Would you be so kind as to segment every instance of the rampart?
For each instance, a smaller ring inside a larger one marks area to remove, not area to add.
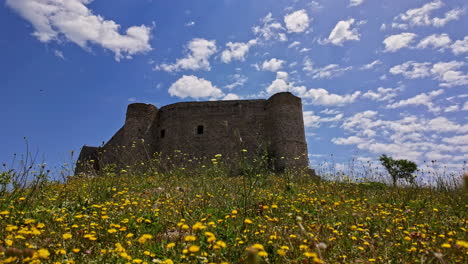
[[[219,153],[228,160],[236,160],[245,149],[251,156],[261,150],[265,150],[272,159],[275,170],[281,171],[287,168],[308,168],[307,144],[305,138],[301,99],[288,92],[284,92],[273,95],[269,99],[196,102],[185,102],[177,103],[158,108],[149,104],[136,103],[128,105],[125,124],[103,147],[92,147],[84,146],[79,156],[75,173],[85,172],[89,167],[89,161],[93,160],[91,168],[98,171],[104,164],[115,164],[119,166],[129,165],[149,159],[155,153],[166,155],[179,151],[191,157],[212,157]]]

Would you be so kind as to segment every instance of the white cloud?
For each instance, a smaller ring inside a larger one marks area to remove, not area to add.
[[[235,87],[242,86],[246,83],[248,79],[246,76],[239,74],[235,74],[231,76],[230,75],[230,80],[231,78],[234,82],[230,84],[225,86],[225,88],[231,90],[235,88]]]
[[[189,27],[196,25],[195,24],[195,22],[194,21],[190,21],[186,23],[185,22],[184,26]]]
[[[312,62],[310,59],[306,58],[304,62],[304,65],[303,70],[307,72],[312,75],[312,78],[317,79],[329,79],[337,77],[352,69],[352,66],[344,67],[340,67],[339,65],[335,64],[330,64],[321,68],[316,68],[314,67]]]
[[[368,64],[366,64],[359,68],[362,70],[367,70],[372,69],[376,66],[381,64],[383,63],[379,60],[374,60],[374,61]]]
[[[465,102],[463,107],[462,110],[464,111],[468,111],[468,101],[466,102]]]
[[[392,35],[384,39],[383,44],[385,45],[385,49],[384,52],[394,52],[402,48],[409,46],[417,35],[413,33],[410,33],[406,32],[404,33],[399,34],[395,35]]]
[[[239,100],[242,98],[236,94],[232,93],[229,93],[220,100]]]
[[[57,57],[63,59],[61,60],[65,60],[65,58],[63,52],[59,50],[54,50],[54,55]]]
[[[304,32],[309,26],[309,18],[307,12],[303,9],[296,11],[285,16],[284,18],[284,22],[288,31],[288,32],[292,32],[297,33]]]
[[[357,41],[361,38],[356,28],[351,29],[351,27],[355,21],[352,17],[351,19],[347,20],[339,21],[331,32],[327,40],[326,39],[326,43],[331,43],[335,45],[342,46],[345,41],[349,41],[353,40]]]
[[[409,79],[413,79],[422,78],[430,76],[430,73],[431,63],[426,62],[420,63],[412,61],[408,61],[404,63],[393,67],[388,71],[394,75],[401,74],[405,77]]]
[[[463,53],[467,53],[468,51],[468,36],[465,36],[463,40],[458,40],[454,42],[451,46],[452,52],[456,55],[462,54]]]
[[[325,118],[315,115],[313,111],[304,111],[303,114],[304,122],[304,126],[307,128],[316,128],[320,127],[321,123],[331,123],[336,122],[342,119],[343,118],[343,114],[337,114],[337,115],[333,117],[329,117]]]
[[[364,1],[365,0],[350,0],[349,7],[352,7],[361,5]]]
[[[430,112],[438,112],[442,109],[440,107],[436,107],[432,101],[434,97],[441,95],[444,91],[441,89],[438,90],[436,90],[429,93],[422,93],[415,96],[411,98],[404,100],[402,100],[393,104],[388,105],[387,108],[393,109],[402,107],[410,105],[422,105],[427,107]]]
[[[128,27],[124,34],[119,33],[120,25],[112,20],[105,20],[101,15],[95,15],[86,5],[92,2],[92,0],[69,0],[65,1],[59,0],[7,0],[5,3],[17,12],[32,24],[35,30],[33,34],[39,41],[46,43],[52,41],[61,42],[60,37],[64,37],[65,39],[74,43],[85,49],[89,49],[88,44],[90,43],[98,45],[113,52],[117,61],[123,58],[129,59],[135,54],[148,52],[152,49],[149,43],[151,28],[145,25]]]
[[[468,75],[457,69],[461,68],[466,63],[457,61],[444,62],[440,62],[433,64],[428,62],[424,62],[420,63],[412,61],[408,61],[400,65],[393,66],[389,71],[395,75],[400,74],[407,78],[412,79],[422,78],[427,77],[431,77],[436,80],[440,81],[439,86],[446,87],[460,86],[468,84]]]
[[[297,41],[292,42],[289,46],[288,44],[288,48],[292,48],[297,46],[301,44],[301,42]]]
[[[285,33],[284,32],[285,30],[282,25],[278,22],[272,17],[272,13],[268,13],[265,17],[261,19],[262,25],[260,26],[254,26],[252,29],[253,33],[262,38],[265,40],[275,39],[281,41],[287,41],[287,38]]]
[[[389,154],[396,158],[403,158],[418,161],[427,154],[436,153],[449,152],[442,155],[449,155],[453,158],[458,157],[457,152],[466,152],[468,149],[466,145],[457,144],[465,138],[453,135],[454,139],[449,139],[443,140],[451,145],[436,143],[435,140],[441,137],[446,138],[445,133],[468,134],[468,125],[461,125],[449,120],[444,117],[437,117],[433,119],[426,119],[410,115],[398,120],[380,120],[377,111],[366,111],[357,113],[352,116],[345,119],[341,127],[347,132],[352,133],[349,137],[334,138],[332,142],[336,144],[350,144],[355,145],[359,149],[368,151],[375,154]]]
[[[221,55],[221,59],[224,63],[228,63],[232,61],[233,60],[237,60],[244,61],[246,55],[251,47],[257,44],[257,40],[256,39],[252,39],[246,43],[238,42],[234,43],[229,41],[226,45],[228,48],[223,51]]]
[[[451,105],[444,109],[444,112],[456,112],[460,110],[460,109],[459,105]]]
[[[402,88],[401,87],[397,88],[388,88],[381,87],[377,88],[377,91],[368,90],[367,92],[363,94],[363,97],[366,98],[376,101],[388,101],[392,99],[397,96],[398,92],[402,90]]]
[[[304,100],[304,104],[308,104],[326,106],[343,106],[347,104],[352,103],[360,96],[361,92],[357,91],[352,94],[341,95],[329,93],[328,91],[322,88],[314,89],[315,88],[308,89],[304,86],[295,86],[294,82],[288,82],[288,73],[280,71],[277,74],[276,78],[266,89],[266,93],[271,95],[275,93],[287,91],[291,92],[299,96]],[[327,119],[322,119],[326,122],[333,121],[331,117]],[[343,117],[338,113],[339,118]]]
[[[168,91],[171,96],[176,96],[181,98],[185,98],[189,97],[197,99],[202,98],[219,98],[224,96],[223,92],[215,86],[213,86],[211,82],[207,80],[191,75],[187,76],[188,75],[184,75],[171,85]]]
[[[177,59],[175,64],[162,64],[154,69],[161,69],[170,72],[182,70],[209,70],[211,69],[209,61],[209,58],[217,51],[216,42],[215,40],[208,40],[199,38],[195,38],[189,42],[187,46],[188,54],[183,58]]]
[[[422,49],[429,47],[433,48],[431,49],[436,49],[443,50],[449,47],[450,42],[451,44],[451,40],[450,38],[447,34],[443,33],[444,34],[434,34],[427,37],[420,41],[418,45],[415,47]]]
[[[312,111],[305,111],[303,112],[304,126],[307,128],[316,128],[320,127],[320,116],[314,115],[314,112]]]
[[[464,62],[454,61],[448,62],[439,62],[434,64],[431,71],[435,79],[441,81],[440,86],[445,87],[450,87],[457,86],[468,85],[468,76],[467,74],[457,70],[466,64]]]
[[[282,66],[285,61],[279,59],[273,58],[269,60],[265,60],[262,65],[262,70],[265,70],[275,72],[282,68]]]
[[[442,141],[450,144],[459,145],[467,145],[468,143],[468,135],[464,135],[460,136],[455,136],[447,138],[443,138]]]
[[[458,20],[464,11],[462,8],[457,8],[447,11],[443,17],[437,17],[431,18],[431,13],[435,10],[442,8],[445,4],[439,0],[434,1],[426,4],[419,8],[410,9],[394,18],[395,22],[391,26],[395,28],[406,29],[410,26],[429,26],[442,27],[450,21],[454,20]]]
[[[359,144],[360,144],[364,143],[368,141],[368,139],[355,136],[351,136],[347,138],[334,138],[331,140],[334,144],[341,145]]]
[[[352,94],[341,95],[328,93],[328,91],[322,88],[316,89],[312,88],[300,95],[304,99],[309,99],[308,102],[313,105],[332,106],[342,106],[347,104],[352,103],[360,96],[361,92],[357,91]]]

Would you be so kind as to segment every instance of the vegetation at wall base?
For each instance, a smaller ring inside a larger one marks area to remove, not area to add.
[[[148,170],[108,166],[96,175],[91,174],[78,177],[71,177],[65,182],[46,181],[47,171],[38,171],[40,188],[30,184],[13,192],[4,189],[0,198],[0,263],[245,263],[465,263],[468,256],[467,221],[467,194],[463,188],[447,190],[427,187],[405,186],[397,187],[375,182],[330,181],[313,178],[302,170],[291,170],[278,175],[248,164],[237,176],[223,166],[222,157],[216,157],[210,166],[202,166],[197,169],[178,168],[164,173]]]

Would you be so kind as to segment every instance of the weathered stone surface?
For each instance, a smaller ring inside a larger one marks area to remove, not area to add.
[[[276,94],[266,100],[241,100],[197,102],[183,102],[164,106],[159,109],[152,105],[137,103],[128,106],[125,124],[101,149],[84,146],[78,160],[78,164],[87,164],[90,158],[99,160],[99,164],[92,168],[97,169],[106,164],[116,164],[120,166],[130,165],[151,158],[155,152],[164,155],[170,155],[177,150],[191,157],[212,157],[217,154],[221,154],[225,160],[237,160],[241,154],[254,155],[259,150],[266,150],[274,162],[275,169],[280,171],[291,167],[308,168],[307,144],[305,139],[301,99],[287,92]],[[76,173],[84,172],[84,166],[77,166]],[[241,152],[244,148],[248,152]]]

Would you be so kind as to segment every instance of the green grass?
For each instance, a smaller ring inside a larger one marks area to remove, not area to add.
[[[468,256],[467,194],[461,189],[447,191],[418,187],[396,188],[373,182],[361,183],[315,180],[299,172],[279,175],[251,170],[244,171],[243,176],[229,176],[225,169],[218,164],[195,170],[179,169],[166,174],[141,170],[115,173],[110,170],[96,177],[74,177],[63,183],[42,181],[41,187],[17,190],[14,194],[4,191],[0,199],[0,263],[44,262],[49,263],[465,263]]]

